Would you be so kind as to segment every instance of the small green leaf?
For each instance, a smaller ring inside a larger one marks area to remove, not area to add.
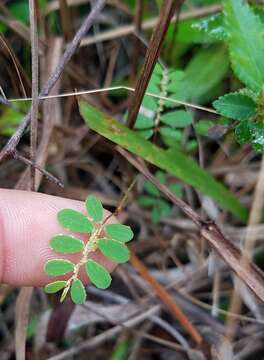
[[[109,224],[105,226],[105,231],[108,236],[115,240],[123,242],[127,242],[133,239],[133,232],[129,226],[121,224]]]
[[[150,196],[143,196],[145,195],[138,197],[138,204],[143,207],[149,207],[154,206],[157,201],[158,200]]]
[[[103,217],[103,207],[101,201],[94,196],[91,195],[87,197],[86,202],[86,207],[88,214],[92,217],[94,221],[102,221]]]
[[[107,270],[102,266],[96,262],[90,259],[86,262],[85,266],[86,272],[90,280],[96,287],[101,289],[105,289],[109,287],[111,283],[111,277]]]
[[[93,226],[91,222],[81,213],[77,211],[70,209],[64,209],[58,212],[58,220],[61,225],[65,228],[75,232],[85,233],[89,233],[93,231]]]
[[[148,180],[144,182],[144,188],[148,194],[152,195],[153,196],[159,196],[160,194],[159,190],[149,181]]]
[[[71,286],[70,293],[72,301],[76,304],[84,304],[86,300],[86,292],[83,284],[81,280],[77,279],[75,280],[74,280]]]
[[[123,244],[115,240],[99,239],[98,239],[97,243],[99,248],[103,254],[103,255],[107,257],[111,260],[117,263],[124,263],[128,261],[129,259],[129,251],[127,247]]]
[[[51,248],[55,251],[60,253],[69,254],[77,253],[83,250],[84,248],[84,242],[72,236],[62,235],[57,235],[51,239],[50,244]]]
[[[183,188],[181,184],[175,184],[177,183],[169,185],[169,189],[178,197],[181,198],[183,195]]]
[[[256,105],[252,99],[246,95],[238,93],[231,93],[223,96],[218,99],[219,100],[214,101],[213,105],[218,112],[222,115],[233,119],[246,120],[253,116],[256,111]]]
[[[52,276],[63,275],[67,273],[72,272],[74,269],[74,264],[71,262],[67,260],[61,259],[56,259],[52,260],[48,260],[45,265],[44,271],[49,275]]]
[[[213,127],[215,123],[214,122],[210,120],[204,119],[205,120],[201,120],[196,123],[195,123],[194,127],[196,131],[199,135],[203,135],[204,136],[208,135],[208,133],[209,129]]]
[[[183,128],[189,126],[192,122],[192,116],[191,114],[187,112],[182,110],[177,110],[179,111],[174,111],[166,113],[161,116],[161,121],[167,125],[171,126],[172,127]]]
[[[51,294],[51,293],[55,293],[59,291],[65,287],[66,283],[66,281],[57,281],[50,283],[46,285],[44,289],[46,293]]]

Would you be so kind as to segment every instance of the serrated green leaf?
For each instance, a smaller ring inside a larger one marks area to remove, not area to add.
[[[254,91],[259,92],[261,91],[264,83],[264,63],[263,59],[264,49],[263,26],[259,17],[255,15],[253,11],[249,6],[246,1],[238,0],[223,0],[224,10],[224,17],[225,25],[228,35],[228,42],[233,69],[239,79],[250,88]]]
[[[97,243],[100,250],[103,254],[103,255],[107,257],[111,260],[117,263],[124,263],[128,261],[129,259],[129,251],[127,247],[122,243],[118,241],[114,240],[100,239],[98,239]]]
[[[53,276],[65,275],[66,274],[73,271],[74,269],[74,264],[70,261],[62,259],[55,259],[53,260],[48,260],[45,265],[44,270],[48,275]]]
[[[165,124],[170,126],[174,128],[183,128],[189,126],[192,122],[192,116],[191,114],[187,112],[182,110],[177,110],[179,111],[172,111],[165,114],[162,114],[161,118],[161,122],[165,123]]]
[[[59,291],[64,288],[67,282],[65,281],[57,281],[50,283],[45,286],[44,291],[49,294],[58,292]]]
[[[81,280],[77,279],[75,280],[74,280],[71,286],[70,293],[72,301],[76,304],[84,304],[86,300],[86,292],[83,284]]]
[[[235,133],[236,139],[239,144],[243,144],[251,142],[251,134],[252,126],[253,126],[252,122],[248,120],[243,120],[245,121],[241,121],[237,127],[236,126]]]
[[[212,176],[207,172],[199,167],[197,163],[192,159],[186,156],[176,149],[170,152],[157,146],[137,135],[135,131],[130,130],[123,125],[99,111],[82,100],[79,104],[81,114],[89,127],[108,139],[118,144],[129,151],[141,157],[150,163],[178,178],[190,185],[194,186],[195,189],[213,198],[220,205],[227,210],[229,210],[241,220],[246,221],[248,213],[247,209],[243,206],[233,194]]]
[[[65,228],[75,232],[85,233],[89,233],[92,232],[93,228],[92,222],[88,220],[86,216],[81,213],[77,211],[70,209],[64,209],[58,212],[58,220],[61,225]]]
[[[103,217],[103,207],[101,201],[94,196],[91,195],[87,197],[86,202],[86,208],[88,213],[92,218],[95,221],[102,221]]]
[[[115,240],[123,242],[127,242],[131,240],[132,240],[133,236],[134,236],[133,232],[129,226],[121,224],[106,224],[104,228],[105,231],[108,236]]]
[[[90,259],[86,262],[85,266],[86,272],[90,280],[97,288],[104,289],[108,288],[110,285],[112,280],[111,276],[107,270],[101,265],[94,261]]]
[[[71,254],[80,252],[84,249],[84,245],[83,241],[72,236],[62,235],[57,235],[51,239],[50,244],[51,248],[55,251],[61,253],[67,254]]]
[[[242,120],[246,120],[253,116],[256,111],[256,105],[252,99],[245,94],[235,93],[230,93],[221,97],[217,100],[213,102],[213,105],[220,115],[228,117],[234,119]]]

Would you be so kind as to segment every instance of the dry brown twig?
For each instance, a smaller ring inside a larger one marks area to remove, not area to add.
[[[71,42],[66,49],[58,65],[45,84],[40,93],[40,97],[48,95],[60,77],[66,66],[78,48],[80,44],[81,40],[91,27],[98,17],[103,8],[105,4],[105,0],[98,0],[95,5],[87,16]],[[31,109],[20,124],[15,133],[9,140],[5,146],[0,153],[0,162],[7,156],[12,156],[24,132],[29,125],[31,120]],[[39,99],[39,104],[41,104],[43,100]]]

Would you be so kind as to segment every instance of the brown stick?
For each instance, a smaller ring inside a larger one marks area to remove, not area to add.
[[[164,38],[171,20],[176,10],[180,8],[181,0],[164,0],[161,9],[159,21],[153,33],[146,56],[142,71],[136,85],[135,92],[130,105],[128,115],[127,125],[129,128],[133,128],[140,108],[141,103],[150,79],[152,73],[160,53]]]
[[[40,97],[47,96],[50,92],[57,81],[60,77],[65,67],[68,63],[78,48],[80,44],[81,40],[88,31],[95,21],[102,10],[105,4],[106,0],[97,0],[96,5],[92,9],[88,16],[87,16],[79,30],[77,32],[73,39],[66,49],[58,65],[47,81],[40,93]],[[0,161],[2,160],[7,156],[13,155],[13,153],[17,146],[24,132],[30,123],[31,119],[31,109],[21,123],[17,129],[14,135],[10,138],[8,142],[5,146],[0,153]],[[39,103],[40,104],[44,101],[40,99]]]

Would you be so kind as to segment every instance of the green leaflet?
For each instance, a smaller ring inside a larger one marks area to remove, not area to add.
[[[103,207],[101,201],[94,196],[91,195],[87,197],[86,202],[86,208],[88,213],[92,218],[95,221],[102,221],[103,217]]]
[[[139,136],[135,132],[128,129],[125,126],[110,118],[82,100],[79,104],[81,114],[89,127],[103,136],[118,144],[124,148],[173,175],[205,194],[213,198],[220,205],[225,209],[230,211],[238,218],[245,222],[247,218],[247,210],[240,203],[231,192],[226,189],[222,184],[218,182],[209,174],[198,166],[196,162],[181,153],[175,149],[172,151],[167,151],[160,148]]]
[[[133,233],[130,227],[126,225],[120,224],[107,224],[105,227],[105,231],[107,235],[111,238],[121,242],[129,242],[133,237]]]
[[[85,266],[86,272],[90,280],[97,288],[104,289],[108,288],[111,284],[112,279],[110,275],[106,269],[101,265],[94,261],[90,259],[86,262]]]
[[[98,247],[104,256],[108,257],[111,260],[117,263],[124,263],[128,261],[129,259],[129,249],[122,243],[118,241],[109,239],[99,239],[97,242]]]
[[[84,304],[86,300],[86,292],[83,284],[81,280],[77,279],[75,280],[74,280],[71,286],[70,293],[72,301],[76,304]]]
[[[248,96],[244,94],[240,93],[229,93],[219,98],[218,100],[214,101],[213,105],[218,112],[219,113],[224,116],[234,119],[242,120],[246,120],[253,116],[256,111],[256,105],[252,99]]]
[[[71,262],[67,260],[61,259],[56,259],[52,260],[48,260],[45,265],[44,271],[49,275],[52,276],[65,275],[65,274],[73,271],[74,269],[74,264]]]
[[[72,236],[62,235],[58,235],[54,237],[53,237],[50,242],[50,247],[55,251],[60,253],[69,254],[77,253],[83,251],[84,247],[84,242]]]
[[[57,281],[50,283],[46,285],[44,291],[45,289],[45,292],[49,294],[58,292],[59,291],[65,287],[66,285],[66,281]]]
[[[58,212],[58,220],[61,225],[65,228],[75,232],[85,233],[89,233],[93,230],[93,226],[91,222],[81,213],[77,211],[70,209],[64,209]]]
[[[239,79],[255,92],[261,92],[264,82],[264,63],[263,58],[264,50],[263,27],[259,17],[255,15],[253,11],[249,6],[246,1],[238,0],[223,0],[224,10],[224,17],[225,25],[228,35],[228,42],[233,69]]]

